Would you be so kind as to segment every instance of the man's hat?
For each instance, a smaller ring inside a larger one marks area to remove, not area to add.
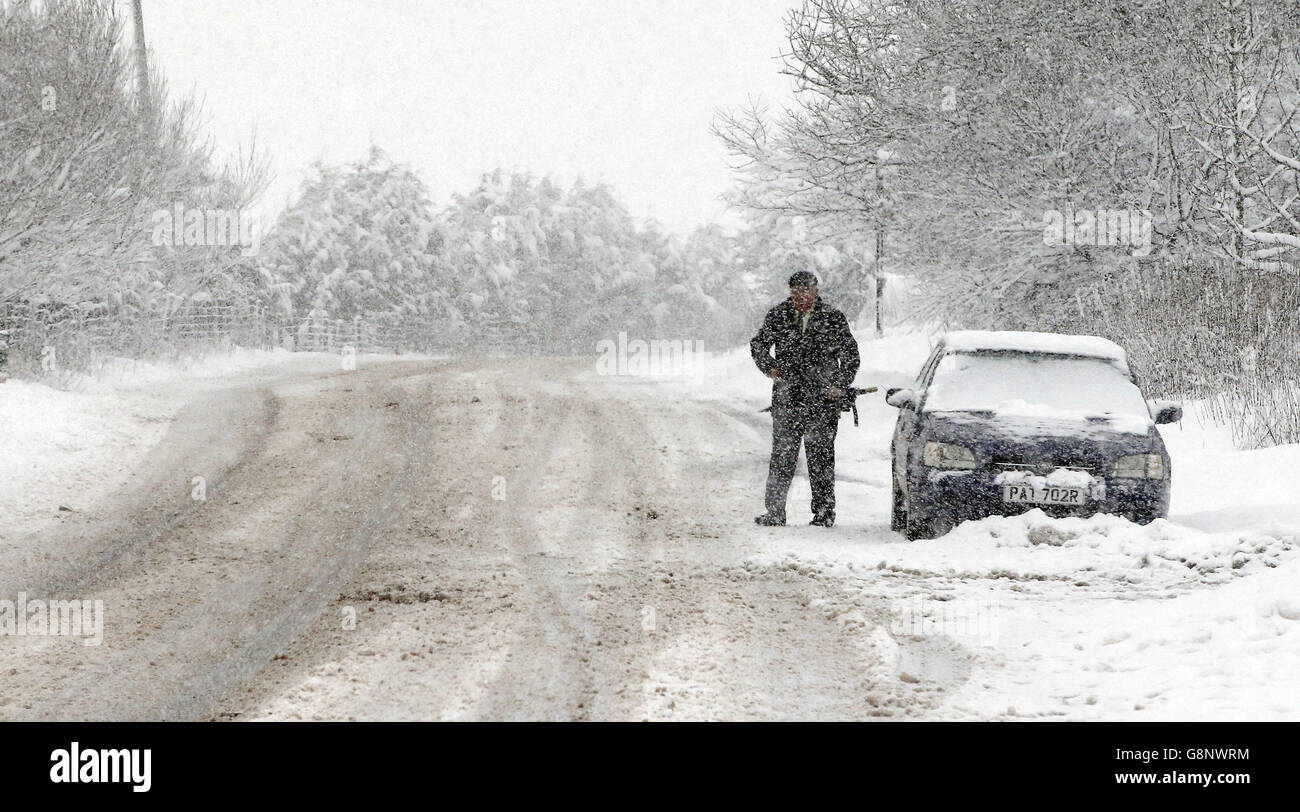
[[[812,273],[808,271],[798,271],[791,276],[788,283],[789,287],[804,286],[810,286],[814,287],[818,286],[818,281],[816,276]]]

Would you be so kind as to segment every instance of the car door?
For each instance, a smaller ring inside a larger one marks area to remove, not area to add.
[[[900,408],[891,447],[894,476],[905,494],[907,487],[907,472],[908,456],[911,444],[915,441],[919,426],[920,413],[918,409]],[[917,403],[919,406],[939,359],[943,353],[942,344],[935,349],[922,367],[913,386]]]

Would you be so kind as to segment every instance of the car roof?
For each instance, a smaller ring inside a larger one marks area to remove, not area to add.
[[[1097,336],[1020,331],[991,331],[962,330],[945,333],[940,344],[948,351],[960,352],[1007,351],[1087,357],[1103,359],[1117,363],[1128,370],[1127,355],[1123,348],[1111,341]]]

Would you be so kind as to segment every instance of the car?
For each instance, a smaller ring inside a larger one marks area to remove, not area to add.
[[[1143,525],[1168,514],[1172,473],[1170,458],[1156,425],[1182,420],[1182,407],[1174,401],[1146,400],[1124,349],[1101,337],[1013,331],[954,331],[943,335],[921,369],[913,387],[888,389],[885,401],[900,410],[892,441],[892,527],[912,540],[939,537],[963,521],[1039,509],[1054,517],[1116,514]]]

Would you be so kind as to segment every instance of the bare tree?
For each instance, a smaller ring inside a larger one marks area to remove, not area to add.
[[[1300,134],[1295,116],[1300,108],[1300,15],[1294,4],[1264,0],[1214,0],[1197,6],[1192,24],[1182,29],[1182,65],[1193,78],[1178,109],[1176,126],[1184,129],[1197,163],[1190,184],[1207,216],[1205,221],[1215,247],[1241,266],[1265,270],[1300,270]]]

